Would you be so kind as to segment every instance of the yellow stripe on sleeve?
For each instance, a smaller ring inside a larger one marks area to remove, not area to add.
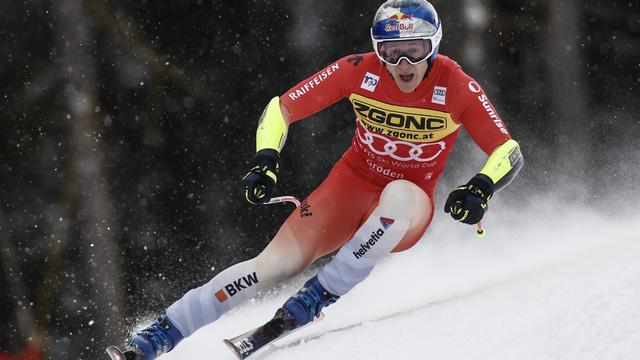
[[[288,130],[288,126],[281,112],[279,97],[272,98],[263,112],[259,122],[256,134],[256,152],[257,152],[263,149],[274,149],[280,152],[285,143]]]
[[[492,180],[496,187],[496,191],[506,186],[515,176],[519,171],[523,165],[523,158],[518,144],[515,140],[510,139],[493,151],[484,166],[480,171],[480,174],[484,174]]]

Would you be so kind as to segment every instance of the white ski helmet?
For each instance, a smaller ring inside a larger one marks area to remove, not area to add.
[[[442,26],[437,13],[432,5],[427,0],[388,0],[380,6],[375,15],[371,30],[371,36],[374,49],[380,60],[389,65],[398,65],[403,58],[411,63],[416,64],[426,60],[432,63],[437,55],[442,35]]]

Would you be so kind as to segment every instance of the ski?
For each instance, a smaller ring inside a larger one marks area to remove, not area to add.
[[[109,356],[112,360],[126,360],[126,358],[122,352],[118,347],[114,346],[110,346],[106,348],[106,351]]]
[[[263,325],[249,331],[245,333],[229,339],[222,340],[239,359],[245,359],[276,341],[290,334],[311,324],[318,322],[325,317],[322,313],[307,325],[300,327],[295,327],[293,319],[287,319],[282,317],[283,313],[281,308],[276,314],[272,320]]]

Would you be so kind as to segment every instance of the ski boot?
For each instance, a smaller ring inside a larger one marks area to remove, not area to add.
[[[320,315],[322,308],[337,301],[339,297],[328,292],[320,283],[317,276],[315,276],[307,281],[300,290],[286,301],[282,308],[295,320],[297,327],[303,326],[312,321]],[[280,314],[280,317],[289,320],[287,314]]]
[[[165,314],[159,318],[147,328],[138,332],[129,342],[125,348],[123,354],[126,360],[153,360],[157,357],[171,350],[183,339],[183,336]]]
[[[273,318],[265,324],[249,331],[245,333],[229,339],[222,340],[239,359],[245,359],[265,347],[277,340],[300,328],[295,318],[284,308],[279,308]]]
[[[317,319],[321,320],[321,310],[326,306],[335,302],[339,297],[328,292],[319,282],[316,276],[306,282],[302,288],[294,295],[286,301],[283,307],[279,308],[273,318],[265,324],[238,336],[228,339],[223,340],[226,345],[232,350],[239,359],[245,359],[256,352],[277,340],[302,327]]]

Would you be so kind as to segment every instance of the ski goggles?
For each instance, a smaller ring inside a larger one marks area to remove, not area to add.
[[[406,59],[411,64],[415,65],[424,61],[433,55],[436,49],[437,45],[442,35],[442,31],[440,26],[435,34],[431,36],[405,39],[401,38],[393,39],[383,39],[379,40],[374,38],[372,33],[372,40],[374,49],[379,59],[385,63],[396,67],[402,59]]]

